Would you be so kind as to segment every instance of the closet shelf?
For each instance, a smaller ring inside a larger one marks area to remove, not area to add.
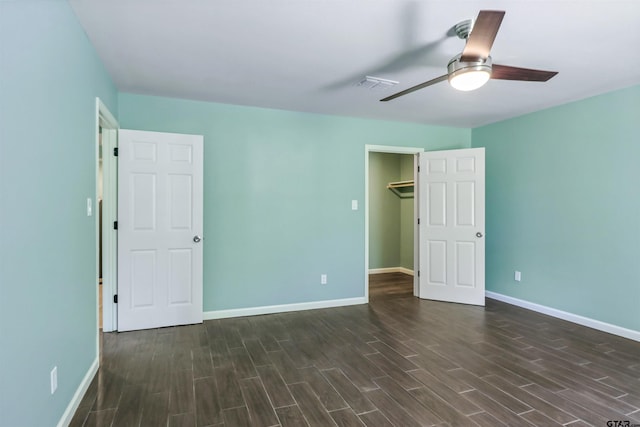
[[[387,186],[387,190],[388,189],[395,193],[398,197],[403,198],[410,198],[414,197],[414,180],[409,180],[405,181],[390,182]]]

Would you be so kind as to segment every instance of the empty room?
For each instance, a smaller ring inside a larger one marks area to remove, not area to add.
[[[0,425],[10,427],[79,426],[623,426],[640,425],[640,202],[640,144],[636,135],[640,113],[640,5],[637,1],[573,0],[559,2],[396,0],[248,0],[213,2],[194,0],[0,0]]]

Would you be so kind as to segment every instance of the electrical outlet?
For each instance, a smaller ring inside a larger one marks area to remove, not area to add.
[[[327,275],[325,274],[321,274],[321,284],[327,284]]]
[[[358,200],[352,200],[351,202],[351,206],[352,210],[356,211],[357,209],[358,211]]]
[[[514,280],[518,282],[522,281],[521,280],[521,272],[516,270],[514,273]]]
[[[57,366],[54,366],[50,373],[50,378],[51,394],[54,394],[57,389],[58,384],[57,377]]]

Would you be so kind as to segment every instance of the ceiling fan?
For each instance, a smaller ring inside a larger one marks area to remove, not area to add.
[[[446,74],[409,88],[380,100],[386,102],[443,81],[448,80],[451,86],[462,91],[468,91],[477,89],[491,79],[544,82],[555,76],[559,72],[532,69],[501,65],[493,63],[489,53],[504,16],[504,11],[481,10],[474,24],[470,19],[459,23],[454,28],[459,38],[466,40],[466,44],[462,52],[451,59],[448,64]]]

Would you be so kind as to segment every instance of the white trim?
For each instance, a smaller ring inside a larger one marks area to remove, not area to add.
[[[96,213],[95,217],[96,225],[96,244],[99,245],[98,230],[99,218],[98,207],[99,147],[99,128],[102,127],[103,133],[103,232],[103,284],[102,288],[103,294],[103,332],[110,332],[117,329],[117,308],[113,301],[113,295],[117,293],[116,273],[117,269],[116,263],[117,253],[117,240],[116,232],[109,227],[116,219],[117,193],[116,161],[110,154],[117,145],[117,130],[119,126],[117,121],[100,98],[96,97],[96,121],[95,125],[96,145]],[[96,264],[96,284],[98,280],[98,264]],[[96,259],[98,263],[99,251],[96,247]],[[99,352],[98,342],[96,351]],[[96,342],[100,339],[98,335]]]
[[[77,409],[97,372],[99,367],[99,357],[96,357],[90,367],[76,391],[73,397],[69,403],[65,411],[57,424],[57,427],[64,427],[69,425]]]
[[[374,274],[395,273],[402,273],[413,276],[414,275],[414,271],[404,267],[390,267],[386,268],[380,268],[370,269],[368,270],[369,274]]]
[[[203,319],[207,320],[258,315],[278,313],[327,308],[364,304],[368,303],[366,299],[361,297],[351,298],[300,303],[266,306],[235,309],[208,311],[203,313]]]
[[[544,314],[574,323],[619,336],[636,341],[640,342],[640,332],[586,317],[549,307],[501,294],[489,291],[485,291],[486,297],[507,303]]]
[[[426,149],[419,147],[409,147],[393,146],[373,145],[365,145],[365,149],[368,153],[369,151],[376,152],[398,154],[415,154],[419,152],[424,152]]]
[[[364,170],[365,191],[364,198],[365,196],[365,233],[364,276],[364,299],[367,304],[369,300],[369,285],[368,281],[369,265],[369,152],[376,152],[402,154],[415,154],[426,151],[425,149],[420,147],[411,147],[391,146],[373,145],[365,144],[365,172]],[[414,167],[414,180],[417,180],[417,168]],[[417,227],[414,226],[414,239],[417,232]],[[414,291],[416,286],[414,282]]]
[[[420,238],[419,233],[420,231],[417,220],[420,216],[420,185],[419,162],[420,154],[415,154],[413,159],[414,183],[414,217],[413,215],[414,225],[414,251],[413,268],[418,272],[412,276],[414,276],[413,285],[413,296],[420,298],[420,279],[419,275],[420,271]]]
[[[99,118],[103,120],[103,124],[107,125],[108,128],[118,128],[118,122],[106,106],[100,99],[99,97],[96,97],[96,103],[99,114]]]

